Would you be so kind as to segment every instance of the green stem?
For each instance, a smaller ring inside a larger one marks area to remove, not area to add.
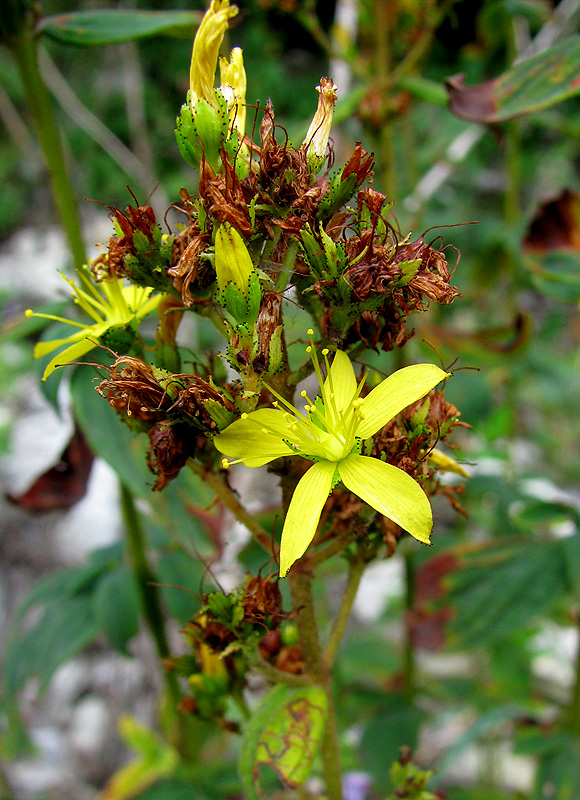
[[[293,268],[299,248],[299,244],[297,240],[292,240],[288,246],[283,261],[282,266],[274,287],[274,291],[281,293],[286,289],[293,271]]]
[[[256,669],[270,681],[275,684],[281,683],[292,686],[307,686],[312,685],[312,678],[308,675],[288,673],[275,667],[260,656],[259,655],[256,664]]]
[[[416,664],[415,663],[415,651],[407,632],[405,637],[404,652],[403,657],[404,661],[403,670],[403,677],[405,694],[409,700],[413,699],[415,692]],[[406,551],[404,555],[405,579],[405,607],[407,611],[410,611],[414,603],[414,592],[415,574],[413,558],[410,552]]]
[[[162,661],[170,656],[170,651],[164,625],[164,621],[158,587],[158,582],[147,559],[145,538],[132,493],[125,484],[121,483],[121,506],[131,565],[138,589],[145,621],[153,639],[159,659]],[[182,742],[180,721],[183,719],[177,709],[181,694],[177,678],[174,673],[163,671],[167,693],[170,719],[179,744]]]
[[[31,31],[25,29],[11,41],[12,49],[19,71],[29,109],[32,116],[50,176],[52,192],[62,226],[65,233],[75,266],[80,266],[86,261],[86,255],[77,203],[72,184],[68,175],[60,133],[55,119],[48,91],[40,73],[35,39]]]
[[[567,711],[567,719],[566,721],[568,730],[576,737],[580,737],[580,614],[577,614],[577,620],[578,638],[579,638],[575,669],[575,680],[573,688],[572,695]]]
[[[324,662],[329,670],[332,667],[341,641],[345,631],[346,627],[363,573],[366,566],[366,562],[360,555],[350,563],[349,572],[346,585],[339,610],[332,627],[326,646],[324,653]]]
[[[429,22],[415,43],[407,53],[403,60],[393,69],[390,78],[391,84],[396,85],[399,80],[413,71],[425,55],[438,28],[457,0],[447,0],[440,7],[433,10]]]
[[[290,588],[294,609],[297,613],[297,623],[301,645],[308,673],[316,684],[322,687],[327,695],[328,707],[324,736],[322,740],[320,753],[326,790],[326,800],[342,800],[342,788],[340,758],[336,716],[329,672],[326,668],[322,656],[312,594],[312,577],[308,574],[295,571],[290,573],[289,578]]]
[[[256,540],[267,552],[276,557],[277,553],[272,538],[268,533],[248,512],[242,505],[225,481],[222,473],[217,473],[203,467],[190,459],[188,465],[202,480],[208,484],[218,498],[249,531]]]
[[[391,48],[391,13],[388,0],[374,0],[373,9],[374,13],[376,44],[376,74],[378,83],[383,86],[387,85],[392,67]],[[392,113],[388,110],[382,116],[382,123],[379,138],[379,148],[382,173],[382,188],[388,198],[394,198],[396,190],[395,175],[395,164],[393,130],[393,120]]]

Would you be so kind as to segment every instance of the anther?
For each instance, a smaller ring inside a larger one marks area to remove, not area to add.
[[[323,356],[327,356],[329,354],[329,350],[328,348],[324,348],[321,352]]]
[[[312,352],[312,348],[310,345],[306,347],[306,351],[307,353],[311,353]]]
[[[245,411],[244,413],[241,414],[241,419],[243,420],[247,419],[248,415]]]
[[[314,332],[312,328],[310,328],[307,330],[307,334],[310,336],[313,336],[314,334]]]
[[[229,462],[227,458],[223,458],[221,462],[222,468],[227,470],[229,467]]]

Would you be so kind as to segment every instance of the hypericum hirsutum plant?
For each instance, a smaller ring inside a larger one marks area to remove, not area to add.
[[[387,215],[392,205],[373,185],[373,158],[357,142],[347,163],[331,171],[333,110],[339,88],[328,78],[321,78],[316,112],[304,140],[295,147],[276,123],[272,102],[256,110],[246,106],[246,79],[241,49],[233,48],[229,59],[219,58],[220,86],[213,88],[219,52],[228,23],[238,12],[227,0],[213,0],[198,30],[193,49],[189,92],[177,119],[176,138],[183,159],[199,173],[198,187],[183,188],[176,207],[183,217],[175,232],[165,233],[147,204],[113,211],[114,230],[105,252],[80,271],[77,284],[70,280],[80,319],[58,319],[76,328],[69,337],[37,344],[37,356],[54,353],[43,376],[101,346],[113,354],[97,390],[129,427],[149,437],[148,466],[155,477],[154,491],[160,491],[187,466],[195,471],[264,548],[263,568],[268,577],[248,575],[243,586],[228,594],[217,591],[203,596],[203,607],[182,632],[192,654],[167,659],[165,666],[185,678],[178,713],[213,720],[244,734],[239,765],[248,798],[255,796],[260,764],[270,764],[288,788],[301,786],[316,763],[320,766],[329,800],[342,798],[339,742],[331,686],[332,667],[364,567],[375,559],[392,555],[406,533],[428,545],[433,525],[430,497],[440,491],[456,505],[455,488],[439,483],[442,471],[467,472],[441,446],[459,423],[459,411],[443,397],[449,373],[431,363],[410,364],[385,377],[364,365],[364,352],[401,350],[413,334],[407,319],[433,303],[450,304],[456,296],[444,251],[422,238],[401,237]],[[281,489],[281,537],[262,527],[241,503],[229,482],[233,470],[267,469],[278,477]],[[345,593],[325,643],[317,627],[311,586],[322,563],[340,557],[349,565]],[[218,353],[191,353],[179,329],[189,313],[214,325],[224,342]],[[262,673],[266,684],[275,684],[252,715],[247,708],[245,690],[249,673]],[[143,319],[155,313],[158,321],[154,343],[144,340],[139,329]],[[291,607],[283,609],[279,578],[289,581]],[[232,714],[232,700],[244,709],[241,720]]]

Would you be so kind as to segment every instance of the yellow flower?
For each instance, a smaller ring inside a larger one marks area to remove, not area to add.
[[[201,99],[205,100],[213,107],[217,109],[214,92],[214,81],[220,47],[230,19],[237,15],[238,7],[229,5],[229,0],[212,0],[210,7],[204,16],[194,40],[190,71],[190,102],[192,107]]]
[[[285,576],[294,562],[303,555],[315,534],[323,507],[334,485],[339,481],[377,511],[395,522],[421,542],[429,543],[432,524],[431,504],[418,483],[403,471],[378,459],[361,455],[361,442],[375,434],[403,409],[425,395],[448,375],[433,364],[413,365],[397,371],[379,384],[364,399],[360,396],[366,377],[357,384],[352,363],[344,352],[337,351],[330,367],[327,360],[328,350],[322,350],[327,366],[327,378],[323,378],[313,346],[309,349],[320,386],[320,396],[313,402],[302,392],[307,402],[302,413],[273,391],[278,400],[275,408],[265,408],[244,415],[214,438],[214,444],[220,452],[250,467],[260,467],[281,456],[299,455],[315,462],[300,480],[293,495],[284,524],[280,554],[280,576]]]
[[[62,275],[63,279],[72,287],[72,294],[75,304],[79,305],[94,321],[90,324],[78,322],[54,315],[26,311],[26,316],[43,318],[64,323],[79,328],[77,332],[61,339],[39,343],[35,346],[34,355],[37,359],[67,344],[48,364],[43,375],[43,381],[58,367],[81,358],[99,343],[105,343],[111,347],[115,342],[115,334],[120,339],[135,338],[138,324],[147,314],[156,309],[161,299],[161,295],[152,295],[153,289],[123,283],[122,279],[109,279],[96,284],[91,279],[89,268],[85,265],[82,270],[76,270],[82,284],[78,287],[74,281]]]

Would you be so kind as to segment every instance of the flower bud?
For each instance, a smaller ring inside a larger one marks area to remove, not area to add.
[[[232,160],[239,149],[239,139],[244,136],[246,79],[241,48],[236,48],[232,51],[229,63],[225,58],[220,61],[222,84],[218,90],[214,89],[214,81],[220,47],[230,19],[238,13],[237,6],[229,6],[229,0],[213,0],[205,15],[194,40],[190,72],[190,88],[186,102],[182,107],[177,121],[176,136],[181,154],[188,163],[197,168],[204,159],[216,173],[220,171],[220,150],[225,149]]]
[[[322,78],[320,84],[316,88],[319,93],[318,107],[307,133],[302,146],[306,148],[308,166],[312,174],[317,174],[326,159],[327,149],[332,123],[335,102],[337,98],[337,88],[331,79]]]
[[[224,57],[220,57],[220,73],[221,79],[220,90],[226,100],[229,112],[229,122],[231,130],[236,129],[241,139],[244,135],[245,129],[246,109],[245,102],[247,81],[243,61],[242,50],[238,46],[231,51],[229,63]]]
[[[214,81],[219,51],[226,30],[230,19],[237,15],[238,7],[229,5],[229,0],[212,0],[210,7],[204,16],[194,40],[190,71],[190,88],[189,103],[193,109],[200,99],[204,99],[217,110],[214,89]]]
[[[244,241],[238,231],[227,223],[223,223],[217,230],[215,238],[215,267],[219,293],[219,301],[234,318],[239,323],[255,322],[259,311],[262,292],[258,276]]]

